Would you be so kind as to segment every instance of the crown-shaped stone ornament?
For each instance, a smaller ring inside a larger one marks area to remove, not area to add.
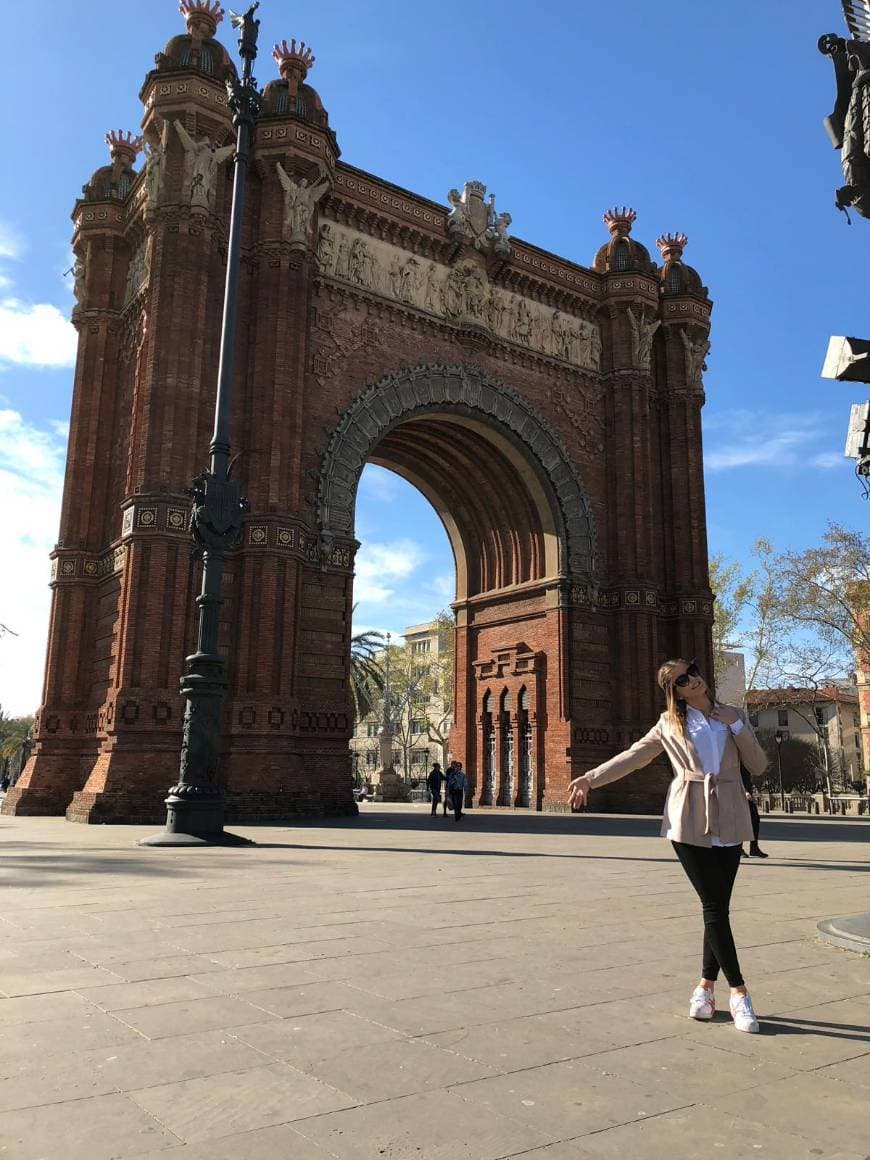
[[[137,155],[143,148],[143,142],[141,137],[129,131],[117,130],[113,129],[107,132],[104,139],[109,148],[112,159],[119,159],[131,167]]]
[[[663,234],[656,240],[656,244],[665,262],[679,261],[682,257],[683,251],[688,242],[688,237],[683,233],[673,233]]]
[[[295,38],[291,38],[290,43],[285,39],[280,44],[276,43],[273,48],[273,57],[278,65],[280,72],[286,66],[302,70],[305,74],[314,64],[316,59],[311,48],[301,41],[297,44]]]
[[[273,48],[273,58],[277,64],[281,78],[287,83],[290,94],[295,96],[299,87],[304,81],[309,70],[315,64],[315,57],[311,48],[302,41],[297,42],[293,37],[289,42],[285,39],[280,44],[276,43]]]
[[[190,35],[199,39],[215,37],[218,25],[225,15],[224,9],[216,0],[180,0],[179,11],[184,16]]]
[[[637,216],[636,211],[632,208],[624,206],[622,208],[616,207],[607,210],[603,216],[603,220],[612,235],[616,237],[627,236],[631,231],[632,226]]]
[[[478,181],[465,182],[462,194],[456,189],[451,189],[448,194],[451,209],[447,218],[447,231],[455,240],[471,246],[480,251],[506,257],[510,255],[510,243],[507,232],[512,220],[509,213],[496,214],[494,194],[490,194],[488,201],[484,201],[487,190],[486,185]]]

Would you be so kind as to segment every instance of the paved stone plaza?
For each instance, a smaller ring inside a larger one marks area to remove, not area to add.
[[[743,964],[763,1025],[759,1036],[739,1035],[724,1014],[704,1025],[684,1017],[699,965],[699,907],[653,818],[471,813],[461,823],[428,817],[428,806],[364,807],[360,820],[241,830],[260,842],[251,849],[142,849],[134,844],[148,829],[75,826],[53,818],[0,818],[4,878],[0,967],[0,1157],[4,1160],[176,1160],[498,1160],[619,1160],[721,1155],[786,1160],[853,1160],[870,1155],[870,958],[835,948],[816,937],[818,919],[867,909],[870,824],[860,821],[765,821],[762,835],[771,859],[744,864],[735,894],[736,928]]]

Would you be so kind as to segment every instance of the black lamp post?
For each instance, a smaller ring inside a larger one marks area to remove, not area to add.
[[[778,773],[779,789],[781,805],[783,812],[785,808],[784,801],[784,794],[782,774],[781,753],[781,748],[784,738],[782,731],[777,730],[774,738],[776,746],[777,761]]]
[[[256,0],[244,15],[232,15],[233,26],[239,29],[239,51],[243,61],[242,77],[227,82],[229,104],[237,136],[214,430],[209,449],[209,470],[196,478],[190,493],[193,501],[190,529],[203,563],[202,586],[197,602],[199,613],[197,651],[188,658],[180,689],[186,700],[179,780],[168,792],[166,830],[141,842],[148,846],[251,845],[251,840],[224,832],[224,796],[218,772],[220,712],[227,681],[218,641],[222,580],[226,555],[240,540],[244,507],[239,483],[229,478],[230,448],[230,421],[243,207],[250,144],[261,101],[251,69],[257,54],[258,20],[253,17],[260,3]]]

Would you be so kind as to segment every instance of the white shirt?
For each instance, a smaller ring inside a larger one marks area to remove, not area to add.
[[[686,728],[687,734],[697,753],[704,774],[714,778],[718,777],[729,730],[733,734],[739,733],[743,728],[743,722],[739,719],[730,726],[714,719],[709,719],[702,711],[686,705]],[[714,833],[711,837],[712,845],[717,846],[727,845],[720,841],[719,836]],[[731,843],[730,845],[738,845],[741,843]]]

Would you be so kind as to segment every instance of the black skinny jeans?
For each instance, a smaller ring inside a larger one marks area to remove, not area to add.
[[[721,967],[731,987],[744,986],[729,920],[730,899],[741,856],[741,846],[701,847],[683,843],[671,842],[676,854],[702,903],[704,928],[702,978],[712,981],[717,979]]]

